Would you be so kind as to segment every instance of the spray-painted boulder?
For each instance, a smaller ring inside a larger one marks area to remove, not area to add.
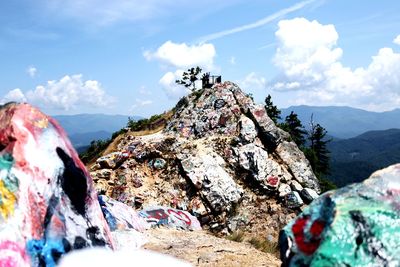
[[[104,216],[109,226],[111,231],[120,230],[127,230],[131,229],[142,232],[143,231],[150,228],[150,225],[141,217],[139,217],[138,213],[134,209],[123,203],[115,200],[107,196],[103,195],[99,195],[98,199]]]
[[[287,225],[281,233],[280,240],[281,258],[284,266],[400,266],[400,163],[376,172],[362,184],[354,184],[338,190],[326,193],[312,203],[293,221]]]
[[[63,255],[71,250],[94,246],[105,246],[112,247],[112,241],[108,226],[102,214],[92,180],[69,141],[65,134],[56,121],[27,104],[16,104],[12,103],[0,107],[0,261],[0,266],[54,266]]]
[[[168,207],[156,206],[152,207],[148,207],[144,209],[139,212],[139,216],[143,218],[150,224],[153,226],[164,226],[178,229],[189,230],[200,230],[202,229],[199,222],[197,218],[190,214],[189,212]]]

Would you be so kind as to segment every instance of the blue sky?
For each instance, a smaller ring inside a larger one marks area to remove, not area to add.
[[[222,74],[223,80],[235,81],[247,92],[252,93],[258,102],[262,102],[267,94],[271,94],[275,103],[281,108],[298,104],[319,105],[346,105],[376,111],[392,110],[400,105],[400,2],[394,0],[372,1],[318,0],[298,1],[258,0],[254,1],[236,0],[225,1],[139,0],[16,0],[0,2],[0,103],[12,100],[29,102],[52,114],[100,113],[137,115],[148,116],[172,108],[178,99],[187,92],[172,82],[188,67],[198,65],[215,74]]]

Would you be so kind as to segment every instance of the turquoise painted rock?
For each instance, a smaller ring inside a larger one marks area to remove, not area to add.
[[[376,172],[367,180],[359,184],[353,184],[338,190],[327,192],[314,201],[295,219],[281,231],[279,243],[282,262],[282,266],[400,266],[400,163]]]

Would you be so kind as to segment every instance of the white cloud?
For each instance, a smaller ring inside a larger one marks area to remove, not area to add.
[[[399,35],[393,40],[393,44],[394,42],[395,44],[400,45],[400,35]]]
[[[142,55],[148,60],[157,60],[165,64],[175,70],[166,72],[159,81],[160,84],[170,99],[178,99],[190,92],[188,89],[181,85],[176,84],[176,80],[180,80],[185,69],[192,67],[200,66],[203,72],[215,71],[219,69],[214,64],[214,59],[216,56],[216,51],[214,45],[205,43],[196,45],[188,45],[184,43],[174,43],[170,41],[167,41],[154,52],[146,51]],[[199,86],[197,82],[195,86]]]
[[[27,102],[42,107],[49,107],[64,110],[70,110],[75,108],[80,105],[95,107],[100,107],[105,106],[113,102],[113,98],[107,95],[99,82],[95,80],[83,80],[81,74],[70,76],[66,75],[58,81],[53,80],[46,83],[48,84],[36,86],[35,90],[30,90],[24,93],[19,89],[15,89],[7,93],[1,101],[3,103],[10,101],[10,100]]]
[[[30,77],[33,78],[35,77],[37,72],[37,68],[33,66],[29,66],[31,67],[28,67],[27,72]]]
[[[275,20],[295,11],[299,10],[312,3],[317,0],[306,0],[308,1],[303,1],[284,9],[278,11],[255,22],[243,25],[230,29],[204,36],[200,38],[200,42],[205,42],[221,38],[230,35],[244,31],[260,27],[265,25]]]
[[[148,60],[158,60],[163,63],[173,66],[177,68],[187,68],[195,66],[199,66],[208,70],[214,69],[214,59],[216,55],[216,51],[214,45],[206,43],[202,44],[194,45],[188,45],[185,43],[175,43],[168,41],[161,45],[155,52],[147,51],[143,53],[144,57]]]
[[[168,72],[159,80],[159,84],[161,85],[168,97],[168,98],[173,99],[178,99],[183,96],[184,96],[190,92],[187,88],[181,85],[176,84],[176,80],[181,79],[183,72],[183,70],[178,70],[174,72]]]
[[[236,58],[233,56],[232,55],[229,61],[231,65],[235,65],[236,63]]]
[[[343,52],[341,48],[337,47],[338,33],[333,25],[323,25],[316,21],[309,21],[303,18],[297,18],[290,20],[283,20],[278,23],[279,28],[276,34],[278,45],[274,60],[275,65],[280,69],[280,73],[272,83],[272,89],[281,90],[295,91],[296,104],[329,105],[348,105],[373,110],[387,110],[399,107],[400,101],[400,54],[389,48],[381,48],[377,55],[373,57],[371,62],[368,66],[355,69],[344,66],[340,60]]]
[[[149,99],[147,99],[143,100],[138,98],[136,99],[135,100],[135,104],[133,104],[131,108],[132,110],[143,107],[144,106],[150,105],[153,104],[153,101]]]
[[[255,91],[259,90],[266,89],[267,83],[266,79],[264,77],[260,76],[254,72],[251,72],[242,80],[238,82],[241,88],[242,88],[247,91]]]
[[[2,105],[3,103],[12,102],[26,102],[27,100],[25,96],[22,91],[18,88],[17,88],[10,91],[5,95],[1,101]]]

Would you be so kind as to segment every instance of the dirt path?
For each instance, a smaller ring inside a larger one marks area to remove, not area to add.
[[[280,266],[281,262],[273,255],[262,252],[252,247],[247,243],[240,243],[213,236],[203,231],[182,231],[170,229],[159,228],[146,231],[145,234],[149,242],[143,248],[174,256],[178,258],[189,262],[195,266],[267,266],[269,267]]]

